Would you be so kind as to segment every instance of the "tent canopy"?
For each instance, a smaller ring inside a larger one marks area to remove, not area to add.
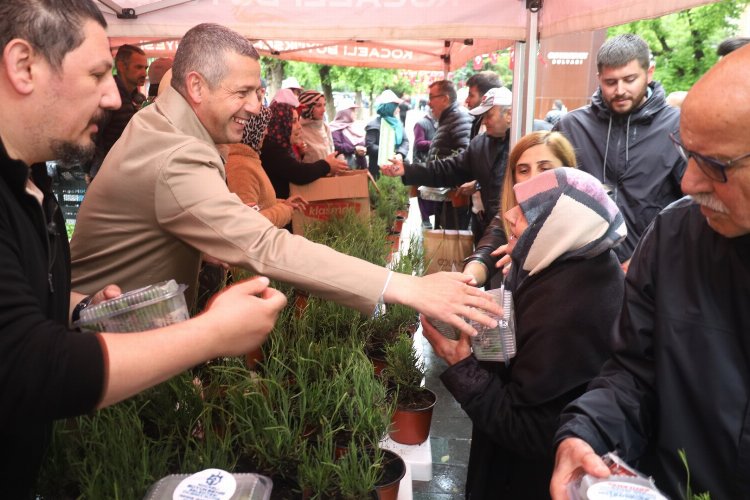
[[[711,0],[542,0],[473,0],[98,0],[109,24],[108,32],[115,47],[127,42],[142,45],[153,56],[173,54],[179,40],[190,27],[203,22],[212,22],[228,26],[251,39],[262,54],[286,59],[329,64],[446,71],[462,67],[473,56],[509,47],[514,41],[526,41],[529,14],[527,3],[543,3],[538,13],[538,34],[542,37],[597,29],[657,16],[707,3]]]

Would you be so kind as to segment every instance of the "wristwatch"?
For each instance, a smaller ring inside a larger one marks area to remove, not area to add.
[[[80,320],[80,315],[83,309],[89,306],[92,300],[92,296],[85,296],[74,308],[72,314],[72,322],[74,323]]]

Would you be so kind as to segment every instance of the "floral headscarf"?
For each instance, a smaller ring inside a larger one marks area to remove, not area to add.
[[[291,138],[294,108],[289,104],[278,102],[273,102],[269,108],[271,115],[268,125],[268,132],[266,136],[266,142],[270,144],[275,144],[283,148],[288,150],[293,156],[294,154],[291,143]]]
[[[260,111],[257,115],[252,115],[244,129],[242,143],[247,145],[257,152],[260,152],[260,146],[267,129],[271,117],[271,113],[270,109],[262,105]]]
[[[521,235],[511,253],[513,263],[508,278],[508,288],[515,291],[526,278],[543,270],[557,260],[588,259],[595,257],[619,244],[626,237],[626,229],[622,214],[596,178],[582,171],[566,167],[550,170],[514,186],[516,197],[528,223],[528,227]]]
[[[301,93],[298,97],[300,104],[298,109],[301,118],[309,119],[313,119],[312,112],[315,105],[321,98],[325,98],[323,94],[314,90],[308,90]]]

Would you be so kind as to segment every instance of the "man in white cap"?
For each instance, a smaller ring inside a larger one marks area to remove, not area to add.
[[[400,159],[393,159],[392,165],[381,169],[384,175],[401,176],[404,183],[409,185],[442,186],[455,186],[473,180],[478,181],[483,209],[480,213],[472,214],[472,227],[476,241],[483,235],[499,208],[501,187],[505,172],[509,149],[509,132],[511,121],[512,94],[506,87],[497,87],[486,92],[480,104],[469,111],[473,116],[481,115],[486,131],[472,139],[467,149],[459,155],[444,159],[433,160],[423,164],[404,164]]]
[[[295,96],[299,96],[303,90],[303,88],[295,77],[288,77],[282,81],[281,89],[288,89],[292,91]]]

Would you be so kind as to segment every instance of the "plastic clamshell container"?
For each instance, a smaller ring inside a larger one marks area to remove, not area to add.
[[[477,336],[471,338],[473,352],[477,359],[483,361],[503,361],[508,362],[515,354],[515,340],[512,310],[512,305],[505,300],[510,296],[510,292],[505,292],[504,288],[487,290],[487,292],[494,297],[495,302],[504,308],[504,317],[489,315],[498,321],[498,326],[491,328],[487,327],[480,323],[474,321],[470,321],[471,326],[477,330]]]
[[[236,482],[236,489],[232,495],[228,498],[215,497],[223,500],[270,500],[273,483],[270,478],[262,475],[251,473],[238,473],[232,475]],[[182,481],[191,476],[190,474],[174,474],[165,477],[153,484],[146,493],[143,500],[172,500],[181,496],[174,497],[175,491]]]
[[[436,329],[440,334],[447,338],[451,340],[458,340],[460,335],[459,331],[455,328],[447,323],[437,319],[432,318],[428,318],[428,320]]]
[[[606,500],[615,498],[623,500],[667,500],[667,497],[660,493],[649,479],[641,477],[621,476],[614,475],[604,479],[599,479],[586,475],[579,484],[572,488],[569,485],[569,497],[573,500]]]
[[[425,200],[436,201],[447,201],[449,198],[449,194],[448,194],[451,189],[446,187],[439,188],[435,187],[420,186],[418,189],[420,198]]]
[[[80,319],[73,325],[85,331],[104,332],[135,332],[159,328],[189,319],[189,314],[184,295],[185,285],[178,285],[173,279],[124,293],[120,296],[86,308],[81,311]]]

